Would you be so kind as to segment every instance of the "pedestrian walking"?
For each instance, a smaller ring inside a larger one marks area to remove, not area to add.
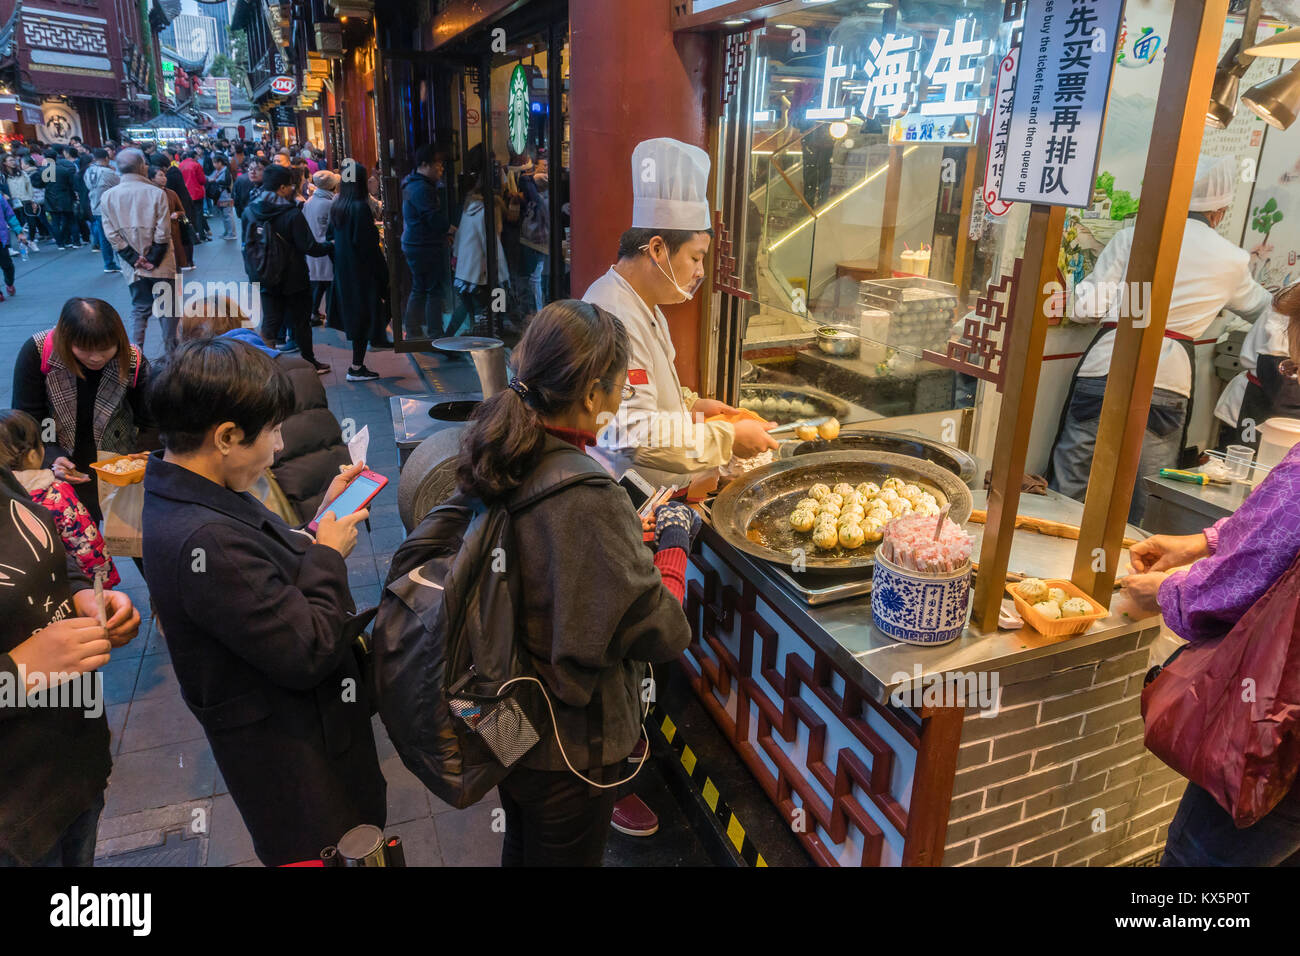
[[[408,339],[439,338],[444,335],[443,318],[451,280],[447,243],[452,232],[443,182],[444,162],[432,144],[426,144],[415,153],[416,168],[402,181],[402,221],[401,250],[409,268],[411,287],[404,313],[405,334]]]
[[[3,275],[5,286],[5,295],[11,296],[15,295],[15,271],[9,248],[11,235],[21,231],[21,226],[16,214],[7,200],[0,194],[0,271]],[[4,296],[0,294],[0,301],[4,301]]]
[[[192,208],[186,210],[195,230],[194,242],[199,243],[206,242],[210,237],[204,210],[204,202],[206,198],[206,175],[193,150],[185,151],[178,167]]]
[[[154,308],[153,287],[158,281],[171,282],[177,273],[171,214],[166,194],[147,178],[144,154],[131,148],[118,154],[117,162],[121,183],[101,195],[101,214],[105,236],[124,263],[124,274],[131,290],[133,327],[133,342],[143,350],[148,320]],[[170,352],[177,342],[175,308],[163,307],[161,317],[166,351]]]
[[[328,314],[331,327],[343,330],[352,344],[352,361],[346,376],[348,381],[371,381],[381,377],[365,365],[367,346],[384,349],[393,347],[385,331],[387,324],[388,270],[379,235],[369,208],[365,168],[357,165],[357,176],[342,184],[329,212],[328,236],[334,248],[334,265],[340,275],[349,277],[348,281],[333,283]]]
[[[117,273],[121,271],[112,247],[104,238],[102,221],[101,198],[105,191],[119,184],[121,180],[117,171],[110,166],[108,150],[97,147],[93,152],[93,162],[85,171],[84,178],[87,188],[92,227],[92,236],[100,251],[105,273]]]
[[[45,198],[44,185],[39,166],[29,157],[22,158],[21,165],[23,174],[27,177],[30,188],[31,199],[25,206],[31,242],[32,252],[39,252],[38,239],[42,238],[53,242],[53,229],[44,205]]]
[[[262,308],[262,335],[267,342],[282,346],[287,344],[284,337],[289,329],[293,329],[296,346],[321,375],[330,371],[330,366],[315,359],[312,341],[310,281],[307,263],[307,256],[329,255],[332,251],[330,244],[317,241],[294,198],[295,187],[293,171],[281,166],[267,167],[263,175],[264,192],[245,211],[243,227],[245,262],[250,280],[259,282]]]
[[[206,187],[210,201],[214,204],[223,225],[223,240],[235,239],[238,231],[236,223],[233,196],[234,178],[224,155],[217,153],[212,156],[213,170]]]
[[[302,210],[314,237],[319,241],[325,241],[330,215],[339,188],[340,176],[327,171],[321,171],[312,176],[316,190],[304,204]],[[329,298],[329,292],[334,274],[334,264],[329,256],[310,256],[308,260],[309,278],[311,282],[311,305],[313,321],[316,325],[323,325],[327,319],[323,309]]]
[[[46,163],[41,169],[39,175],[43,184],[45,204],[53,219],[54,237],[59,250],[73,249],[80,244],[76,227],[76,199],[75,181],[77,172],[75,164],[65,157],[61,148],[52,147],[45,152]]]

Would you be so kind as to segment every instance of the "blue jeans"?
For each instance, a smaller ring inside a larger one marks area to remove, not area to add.
[[[79,242],[79,237],[75,214],[71,211],[51,211],[53,222],[54,237],[57,245],[62,248],[70,247]]]
[[[545,288],[549,258],[548,254],[540,252],[525,245],[521,245],[521,271],[528,279],[534,299],[534,311],[539,311],[546,305]]]
[[[1053,475],[1050,488],[1082,502],[1086,494],[1107,377],[1077,378],[1063,428],[1052,455]],[[1147,497],[1142,479],[1166,467],[1177,467],[1183,428],[1188,406],[1187,397],[1164,389],[1155,389],[1151,403],[1128,520],[1130,524],[1138,525],[1144,514]]]
[[[1195,784],[1189,783],[1171,824],[1161,863],[1161,867],[1256,866],[1300,866],[1300,786],[1294,786],[1289,794],[1270,812],[1250,827],[1238,829],[1230,816],[1209,793]]]
[[[75,819],[45,855],[31,864],[35,867],[93,867],[98,823],[104,806],[104,798],[102,792],[91,807]],[[0,868],[22,866],[16,859],[0,850]]]
[[[218,205],[216,208],[224,227],[223,235],[223,239],[235,237],[238,233],[235,218],[233,205],[225,206]]]
[[[99,246],[105,270],[111,270],[120,271],[114,251],[104,235],[101,216],[94,216],[91,221],[92,241]]]
[[[432,246],[403,246],[402,250],[410,271],[411,288],[404,314],[405,333],[408,339],[439,338],[444,335],[443,318],[450,285],[450,265],[446,245]]]

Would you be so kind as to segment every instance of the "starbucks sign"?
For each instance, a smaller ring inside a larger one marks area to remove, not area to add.
[[[527,147],[529,134],[530,108],[529,79],[527,70],[521,64],[516,66],[511,77],[509,88],[507,116],[509,145],[515,154],[522,154]]]

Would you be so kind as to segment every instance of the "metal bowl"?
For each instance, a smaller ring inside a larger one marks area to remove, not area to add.
[[[836,356],[851,356],[858,353],[860,346],[860,336],[853,330],[832,326],[818,327],[816,331],[819,349],[825,353]]]
[[[976,476],[977,464],[969,454],[955,447],[935,440],[913,435],[865,429],[847,426],[836,439],[828,441],[816,439],[799,443],[787,442],[782,446],[781,457],[786,458],[836,451],[863,451],[904,455],[929,461],[953,473],[968,487]]]
[[[738,550],[775,563],[790,564],[796,549],[805,550],[804,566],[810,569],[837,570],[871,567],[876,545],[868,544],[854,550],[819,551],[812,546],[810,535],[799,533],[789,527],[788,518],[795,505],[818,480],[831,485],[843,481],[856,485],[864,481],[880,482],[893,476],[932,492],[940,506],[951,502],[950,519],[959,524],[968,520],[972,510],[971,492],[954,474],[931,462],[912,457],[881,452],[841,451],[805,455],[781,460],[749,472],[735,479],[717,496],[712,507],[712,521],[716,530]]]

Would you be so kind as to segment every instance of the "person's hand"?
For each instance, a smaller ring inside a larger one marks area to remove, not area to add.
[[[767,450],[773,450],[779,447],[779,442],[766,433],[777,426],[777,422],[767,422],[751,419],[745,419],[734,424],[733,456],[742,459],[751,458]]]
[[[174,220],[179,219],[180,213],[176,212],[172,212],[170,215],[170,219]]]
[[[362,509],[341,519],[337,518],[333,511],[328,511],[320,517],[316,537],[317,543],[332,548],[345,558],[349,555],[355,546],[358,534],[357,526],[368,517],[368,509]]]
[[[737,414],[739,410],[716,399],[698,398],[690,410],[706,418],[710,418],[719,415],[730,415]]]
[[[345,466],[340,466],[340,472],[331,482],[323,498],[323,506],[327,506],[336,500],[346,488],[366,467],[364,461]]]
[[[41,674],[46,684],[51,684],[55,674],[77,675],[93,671],[107,664],[110,658],[111,646],[105,631],[94,618],[74,617],[53,623],[41,629],[9,652],[15,664],[23,667],[30,683],[33,676]]]
[[[111,645],[116,648],[127,644],[138,635],[141,617],[130,598],[125,592],[104,590],[107,637]],[[81,617],[98,620],[98,609],[93,589],[83,589],[74,594],[73,599],[75,608]]]
[[[90,476],[80,472],[72,461],[65,457],[60,456],[52,463],[52,470],[56,478],[75,484],[82,484],[90,481]]]
[[[1119,584],[1129,602],[1137,611],[1145,613],[1159,613],[1158,594],[1160,586],[1168,576],[1168,572],[1156,572],[1131,574],[1119,579]]]
[[[1135,574],[1166,571],[1187,565],[1209,554],[1207,539],[1203,533],[1188,536],[1154,535],[1137,543],[1129,549],[1130,563]]]
[[[702,525],[702,519],[699,513],[681,501],[672,501],[659,505],[654,512],[656,549],[679,547],[689,551],[692,542]]]

